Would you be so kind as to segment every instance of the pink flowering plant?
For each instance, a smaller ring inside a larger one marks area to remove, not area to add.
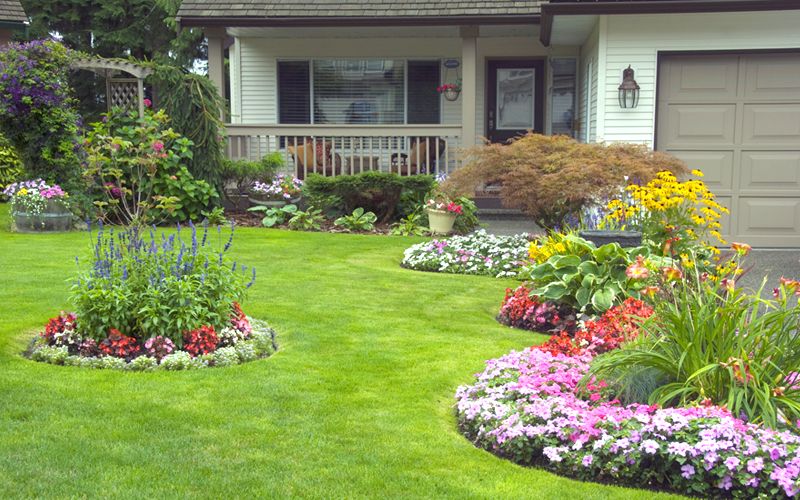
[[[527,250],[533,235],[500,236],[490,235],[481,229],[471,234],[444,239],[435,239],[414,245],[406,249],[401,265],[415,270],[461,274],[486,275],[496,277],[517,277],[529,260]]]
[[[285,175],[277,173],[271,182],[267,183],[256,181],[251,190],[252,193],[266,195],[269,199],[277,201],[288,201],[301,196],[304,182],[291,174]]]
[[[128,225],[147,225],[167,217],[181,202],[181,198],[174,195],[167,196],[160,194],[156,188],[159,182],[163,183],[172,176],[182,173],[181,161],[192,157],[191,141],[166,127],[168,118],[163,110],[155,111],[147,108],[143,118],[119,108],[115,108],[104,116],[101,122],[93,123],[91,132],[85,138],[84,145],[88,154],[86,176],[100,193],[101,201],[95,201],[101,218],[111,222],[117,222]]]
[[[439,192],[426,201],[426,208],[430,210],[437,210],[462,215],[463,210],[462,206],[454,202],[446,195],[440,193]]]
[[[689,406],[681,408],[664,408],[635,404],[624,407],[610,397],[609,385],[592,377],[586,385],[580,383],[589,373],[592,353],[585,350],[574,356],[553,355],[533,347],[489,361],[474,385],[460,387],[456,394],[456,410],[460,428],[473,443],[493,453],[526,465],[535,465],[582,480],[597,480],[636,486],[647,484],[687,494],[719,498],[790,498],[800,492],[797,482],[800,475],[800,436],[789,430],[772,430],[734,418],[728,410],[713,406]]]
[[[3,190],[3,194],[9,197],[9,202],[12,208],[12,215],[19,213],[26,213],[30,215],[38,216],[45,212],[49,201],[55,202],[62,209],[69,210],[70,206],[69,195],[57,185],[49,185],[40,178],[34,181],[28,181],[16,182],[9,185]]]

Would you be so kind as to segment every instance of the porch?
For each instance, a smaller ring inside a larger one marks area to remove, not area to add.
[[[276,151],[280,152],[286,161],[286,172],[303,179],[310,173],[317,173],[329,176],[360,173],[366,171],[394,172],[403,175],[411,175],[420,173],[447,174],[460,167],[465,147],[461,125],[384,125],[380,124],[360,125],[327,124],[321,125],[263,124],[226,124],[228,138],[227,155],[232,160],[246,159],[253,161]]]

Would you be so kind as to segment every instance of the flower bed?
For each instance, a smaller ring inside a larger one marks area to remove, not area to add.
[[[447,239],[436,239],[415,245],[406,250],[401,265],[416,270],[462,274],[485,275],[496,277],[517,277],[525,264],[529,262],[528,251],[533,235],[518,235],[510,237],[489,235],[482,229],[466,236],[458,236]]]
[[[601,481],[671,490],[716,498],[785,498],[795,496],[800,490],[796,485],[800,471],[800,437],[788,431],[773,431],[736,419],[726,410],[716,407],[693,407],[665,409],[642,405],[621,406],[616,400],[608,401],[603,381],[580,386],[579,382],[588,371],[592,353],[585,350],[574,356],[546,352],[534,347],[489,361],[484,372],[477,375],[476,385],[459,387],[456,394],[458,423],[471,442],[493,453],[520,463],[535,465],[583,480]]]
[[[184,332],[184,345],[178,349],[168,337],[155,336],[142,343],[113,329],[107,338],[98,344],[91,338],[85,338],[76,331],[78,323],[76,314],[64,313],[49,322],[44,331],[34,341],[29,355],[32,360],[54,364],[96,369],[110,369],[128,371],[185,370],[236,365],[272,355],[277,348],[274,331],[265,322],[246,317],[236,303],[229,320],[230,324],[217,334],[212,327],[205,326],[191,331]]]

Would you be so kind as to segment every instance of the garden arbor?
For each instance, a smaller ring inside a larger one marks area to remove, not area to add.
[[[154,69],[126,61],[95,58],[78,58],[74,64],[77,69],[89,70],[104,77],[107,85],[107,100],[109,112],[114,106],[126,110],[131,110],[138,105],[138,113],[140,118],[144,116],[144,91],[143,82],[144,78],[154,73]],[[120,72],[125,72],[135,78],[124,78],[119,76]]]

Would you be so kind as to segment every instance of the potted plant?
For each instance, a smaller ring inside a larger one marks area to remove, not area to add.
[[[433,234],[439,233],[445,234],[451,231],[455,222],[456,217],[462,214],[462,206],[455,203],[446,195],[441,193],[436,193],[426,203],[430,229]]]
[[[287,204],[287,202],[295,203],[299,202],[301,196],[303,181],[290,174],[286,175],[278,174],[269,183],[256,181],[250,191],[249,199],[252,204],[258,206],[268,206],[279,207]]]
[[[223,160],[222,168],[220,172],[225,186],[224,195],[231,204],[234,211],[239,211],[241,201],[249,196],[251,187],[255,182],[272,178],[286,163],[282,153],[276,151],[263,157],[260,161],[250,161],[246,159],[235,161],[228,159]]]
[[[444,96],[446,100],[451,101],[457,100],[459,96],[462,89],[462,79],[460,78],[456,80],[455,85],[449,84],[445,84],[437,88],[437,91]]]
[[[50,186],[41,179],[34,181],[26,181],[10,184],[2,193],[10,198],[11,210],[18,232],[25,233],[62,233],[71,231],[72,217],[69,205],[68,194],[57,185]]]

